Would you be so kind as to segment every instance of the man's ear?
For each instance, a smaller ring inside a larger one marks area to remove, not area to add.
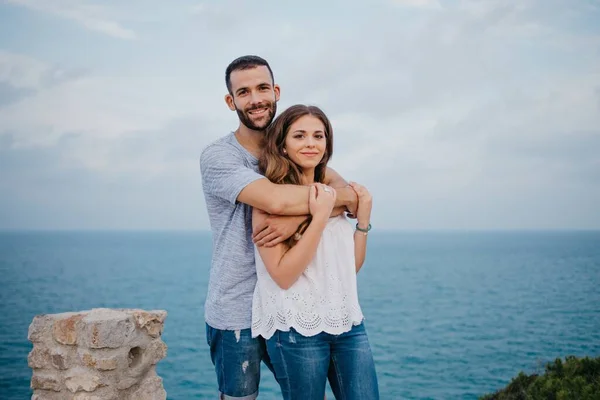
[[[275,93],[275,100],[276,102],[279,101],[280,97],[280,86],[276,84],[275,84],[273,89]]]
[[[235,111],[235,105],[234,100],[232,95],[228,93],[224,98],[227,105],[231,111]]]

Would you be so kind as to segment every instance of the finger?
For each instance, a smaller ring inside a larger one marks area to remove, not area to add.
[[[280,236],[278,237],[277,237],[273,240],[269,241],[269,242],[264,244],[264,247],[273,247],[284,241],[284,238]]]
[[[266,228],[268,227],[268,225],[265,220],[264,222],[259,223],[253,231],[253,235],[256,236]]]
[[[255,235],[253,239],[255,243],[259,242],[261,240],[266,236],[272,233],[274,231],[268,227],[267,227],[261,231],[257,234]]]
[[[317,194],[318,188],[317,190],[317,185],[313,185],[315,186],[311,186],[309,190],[309,198],[312,200],[316,200]]]
[[[323,184],[321,184],[321,188],[323,191],[324,192],[330,194],[334,194],[332,193],[336,190],[335,189],[327,185]]]
[[[277,238],[278,236],[279,235],[275,232],[273,232],[265,236],[259,241],[255,244],[258,246],[263,246],[264,244],[269,242]]]

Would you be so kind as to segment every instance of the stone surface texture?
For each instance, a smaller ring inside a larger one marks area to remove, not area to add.
[[[167,346],[161,339],[167,312],[162,310],[118,309],[97,308],[87,311],[40,315],[35,316],[29,328],[28,338],[34,345],[28,357],[28,365],[33,370],[31,385],[33,391],[32,400],[166,400],[166,392],[163,387],[162,380],[156,373],[156,364],[167,355]]]

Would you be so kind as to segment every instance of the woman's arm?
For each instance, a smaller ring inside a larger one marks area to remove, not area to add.
[[[364,232],[356,230],[354,234],[354,242],[355,262],[356,272],[357,274],[363,265],[366,258],[367,240],[368,235]],[[360,223],[358,227],[365,228],[367,227],[362,227]]]
[[[281,243],[273,247],[258,246],[258,251],[271,277],[282,289],[287,290],[293,285],[306,268],[314,256],[320,241],[322,233],[326,225],[335,201],[335,190],[328,188],[329,192],[324,190],[324,185],[311,186],[310,205],[312,217],[312,221],[298,242],[290,249],[285,244]],[[266,215],[254,209],[252,219],[254,228],[264,222]]]
[[[372,197],[368,191],[364,186],[354,183],[350,183],[350,186],[356,191],[358,198],[357,221],[358,228],[354,233],[354,247],[356,272],[358,273],[364,263],[366,257],[368,230],[370,227],[370,220],[372,205]]]

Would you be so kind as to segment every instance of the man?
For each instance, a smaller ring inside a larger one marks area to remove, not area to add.
[[[254,236],[257,245],[275,245],[290,237],[309,213],[309,188],[304,186],[274,184],[258,172],[258,163],[264,131],[274,119],[281,90],[275,83],[272,70],[264,59],[254,56],[244,56],[233,61],[226,69],[226,82],[228,93],[225,97],[227,106],[238,114],[239,124],[237,130],[215,141],[205,148],[200,158],[203,189],[213,237],[213,255],[205,307],[206,333],[222,399],[255,399],[258,394],[261,359],[271,368],[263,339],[251,337],[252,300],[256,281],[251,216],[253,207],[270,214],[268,221]],[[356,194],[335,171],[328,168],[326,182],[337,189],[336,212],[353,211],[357,205]]]

